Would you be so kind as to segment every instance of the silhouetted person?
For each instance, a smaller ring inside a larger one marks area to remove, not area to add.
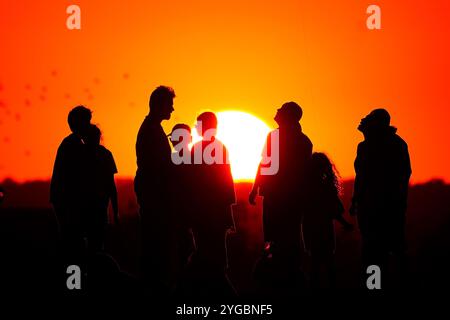
[[[171,216],[171,207],[170,200],[171,188],[170,184],[172,163],[171,158],[171,149],[166,135],[161,125],[161,121],[170,119],[171,114],[174,110],[173,101],[175,94],[172,88],[159,86],[151,94],[149,104],[150,110],[148,115],[144,120],[139,130],[136,143],[137,169],[134,185],[137,199],[140,209],[140,213],[142,237],[142,273],[145,283],[157,292],[164,295],[170,293],[174,286],[174,263],[175,245],[173,220]]]
[[[312,152],[312,144],[309,138],[303,133],[299,122],[302,117],[302,109],[296,102],[287,102],[278,109],[274,119],[280,127],[268,134],[264,154],[272,158],[270,165],[275,166],[278,159],[278,171],[265,174],[262,170],[269,165],[263,161],[260,164],[253,188],[249,197],[249,203],[254,204],[257,193],[264,197],[263,202],[263,225],[264,239],[271,252],[279,276],[285,276],[284,283],[294,283],[288,277],[296,277],[299,272],[301,245],[300,225],[305,206],[305,201],[307,197],[307,190],[305,186],[307,179],[307,174]]]
[[[197,133],[204,139],[194,144],[191,151],[193,161],[195,179],[192,188],[195,192],[193,196],[194,202],[194,209],[192,217],[192,228],[197,249],[193,262],[200,270],[197,286],[200,294],[209,294],[227,296],[233,295],[233,290],[226,277],[225,270],[227,266],[226,237],[227,230],[234,230],[234,224],[231,206],[236,200],[233,180],[226,147],[216,138],[217,124],[217,118],[213,112],[204,112],[197,117]]]
[[[358,145],[357,156],[354,164],[356,173],[352,206],[350,210],[351,214],[356,214],[362,238],[362,249],[364,273],[366,266],[374,264],[379,266],[383,269],[386,265],[390,251],[398,256],[403,264],[405,251],[405,216],[407,204],[407,197],[409,180],[411,173],[411,167],[407,144],[396,134],[397,128],[390,126],[390,114],[384,109],[375,109],[362,120],[358,128],[364,135],[364,141]]]
[[[336,243],[335,242],[334,220],[338,221],[346,230],[352,230],[353,226],[343,218],[344,207],[339,197],[340,186],[336,171],[333,165],[326,155],[322,153],[313,153],[312,158],[308,183],[309,191],[308,208],[304,215],[302,223],[302,233],[305,250],[311,259],[311,286],[317,289],[320,285],[320,279],[323,274],[322,269],[324,269],[327,278],[327,283],[328,287],[334,287],[336,275],[334,257]]]
[[[171,201],[174,219],[176,227],[177,249],[177,262],[178,268],[177,273],[179,274],[183,271],[187,264],[191,255],[195,249],[195,245],[191,228],[192,226],[191,220],[193,204],[193,182],[195,178],[193,175],[193,167],[190,163],[176,162],[173,167],[172,182],[172,201]],[[191,158],[189,144],[192,142],[191,129],[187,124],[179,123],[174,126],[169,137],[174,149],[172,156],[181,159],[186,155],[190,161]]]
[[[87,210],[84,214],[84,221],[88,245],[88,250],[91,254],[103,250],[105,230],[108,222],[108,207],[111,200],[114,220],[117,225],[119,217],[117,191],[114,176],[117,172],[117,168],[112,153],[102,145],[100,145],[101,135],[100,129],[95,125],[90,125],[86,138],[86,151],[88,159],[87,171],[88,175],[84,187],[86,191],[86,204]]]
[[[53,206],[59,222],[64,253],[67,260],[79,259],[84,246],[81,223],[81,214],[85,209],[83,201],[79,200],[83,198],[83,186],[86,176],[86,149],[84,140],[90,125],[91,115],[91,110],[83,106],[77,106],[69,112],[68,119],[68,123],[72,133],[63,140],[58,149],[54,165],[50,189],[50,201]]]

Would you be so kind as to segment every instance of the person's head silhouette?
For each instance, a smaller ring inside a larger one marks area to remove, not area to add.
[[[380,131],[390,128],[390,115],[387,110],[379,108],[381,109],[375,109],[368,114],[367,116],[362,119],[357,129],[365,134],[368,134],[373,132]]]
[[[170,119],[171,114],[174,110],[173,105],[173,99],[175,98],[175,94],[174,90],[170,87],[164,86],[158,86],[152,93],[149,100],[149,105],[150,111],[149,113],[151,117],[160,121]]]
[[[197,119],[196,129],[199,135],[205,138],[211,137],[215,137],[215,136],[217,132],[217,123],[218,123],[216,115],[212,112],[204,112],[198,116]]]
[[[191,129],[188,124],[181,123],[177,123],[172,129],[171,133],[168,135],[172,144],[176,150],[177,152],[178,150],[177,149],[185,148],[186,147],[192,142]]]
[[[282,107],[278,109],[274,119],[280,127],[281,126],[287,126],[298,123],[302,117],[303,113],[302,109],[297,103],[293,102],[288,102],[280,106]]]
[[[382,128],[383,127],[385,128],[390,126],[390,115],[387,110],[383,109],[374,109],[369,115],[371,118],[371,123],[373,126]]]
[[[102,134],[100,129],[96,125],[92,124],[89,127],[88,131],[87,129],[86,139],[86,143],[87,145],[96,146],[100,145],[101,137]]]
[[[333,168],[332,164],[328,157],[323,153],[315,152],[312,154],[311,163],[311,169],[315,172],[321,173],[319,174],[321,175],[326,175],[331,172],[332,172]]]
[[[334,165],[331,161],[326,154],[320,152],[316,152],[312,154],[311,161],[311,172],[314,179],[322,184],[333,186],[337,190],[335,191],[340,191],[339,176],[338,172]]]
[[[92,111],[84,106],[81,105],[74,108],[69,112],[68,117],[68,123],[71,130],[74,134],[81,135],[85,135],[89,127],[92,116]]]

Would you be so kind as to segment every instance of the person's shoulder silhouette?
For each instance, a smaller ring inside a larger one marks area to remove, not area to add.
[[[306,180],[308,168],[310,162],[313,146],[311,140],[305,135],[299,122],[303,115],[302,109],[296,102],[287,102],[278,109],[274,118],[279,127],[268,134],[263,156],[269,155],[273,158],[274,153],[278,153],[278,164],[279,168],[275,174],[263,176],[259,171],[256,179],[257,183],[260,188],[260,194],[266,197],[277,199],[293,199],[292,195],[300,192]],[[263,162],[260,167],[264,167]]]
[[[104,172],[107,174],[112,175],[117,173],[117,168],[115,163],[114,158],[110,150],[109,150],[104,146],[100,144],[102,134],[100,129],[95,125],[91,125],[88,133],[85,140],[87,147],[90,152],[91,160],[93,163],[95,171],[100,172]]]
[[[388,177],[396,180],[395,177],[401,175],[408,180],[411,173],[411,168],[407,143],[396,133],[397,129],[390,125],[390,116],[387,110],[383,109],[376,109],[363,118],[358,128],[364,135],[364,141],[358,144],[357,157],[355,161],[355,169],[366,176],[373,176],[373,181],[377,181],[382,177]]]
[[[227,171],[230,167],[227,148],[217,137],[217,129],[218,121],[216,115],[212,112],[202,112],[197,118],[196,129],[199,135],[202,139],[193,145],[192,149],[193,163],[200,165],[199,168],[205,170],[223,170]]]

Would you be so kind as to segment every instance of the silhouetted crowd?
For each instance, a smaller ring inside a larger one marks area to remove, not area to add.
[[[175,95],[171,87],[159,86],[151,93],[148,113],[141,125],[136,140],[137,169],[134,186],[139,209],[141,242],[140,279],[132,279],[122,272],[113,258],[104,252],[104,238],[109,216],[108,208],[111,203],[115,223],[119,223],[117,192],[114,179],[117,170],[112,153],[101,144],[101,131],[91,123],[92,112],[84,106],[77,106],[68,114],[68,123],[72,133],[63,140],[58,149],[51,182],[51,202],[58,219],[60,231],[60,249],[63,265],[77,265],[86,272],[89,290],[113,290],[114,286],[138,289],[163,297],[234,297],[238,295],[229,278],[227,235],[237,232],[233,217],[233,209],[236,199],[227,148],[217,138],[217,117],[212,111],[198,114],[196,129],[202,140],[193,144],[190,125],[179,123],[168,136],[160,124],[171,117]],[[263,197],[263,223],[264,245],[261,257],[255,263],[253,276],[260,295],[293,295],[307,288],[334,287],[336,279],[334,256],[336,248],[334,222],[338,222],[347,232],[353,230],[353,225],[344,218],[344,206],[340,199],[340,184],[337,170],[326,154],[313,151],[313,144],[300,126],[303,110],[296,102],[287,102],[278,109],[274,118],[279,127],[268,134],[253,187],[248,200],[254,206],[258,195]],[[396,133],[396,129],[390,125],[390,114],[384,109],[375,109],[362,119],[358,129],[365,137],[358,147],[354,165],[356,174],[352,204],[349,213],[356,216],[362,239],[362,284],[367,266],[375,265],[386,271],[391,255],[397,259],[401,273],[406,272],[405,218],[408,186],[411,168],[407,145]],[[305,276],[303,251],[312,263],[309,272]]]

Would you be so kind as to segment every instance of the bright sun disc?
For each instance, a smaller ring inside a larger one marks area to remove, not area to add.
[[[250,181],[254,179],[267,135],[271,130],[263,121],[252,115],[244,112],[236,111],[224,111],[216,113],[218,120],[217,138],[222,141],[228,150],[233,178],[236,181]],[[197,133],[193,129],[193,141],[199,141]]]

